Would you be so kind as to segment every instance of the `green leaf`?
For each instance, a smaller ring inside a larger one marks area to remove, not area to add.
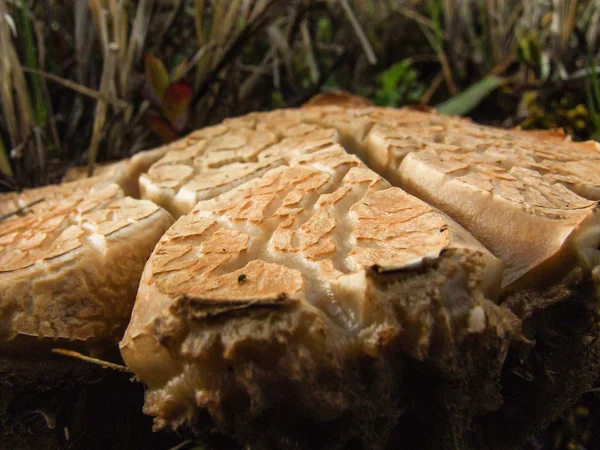
[[[469,88],[448,100],[434,107],[442,114],[451,115],[464,115],[470,112],[503,83],[503,77],[491,76],[483,79],[471,86]]]
[[[283,95],[281,91],[273,91],[271,94],[271,105],[274,109],[282,107],[284,103],[284,100]]]
[[[380,82],[384,91],[387,92],[391,92],[396,89],[397,86],[400,81],[410,69],[410,63],[405,60],[399,62],[394,64],[387,69],[378,76]]]
[[[532,31],[519,40],[517,51],[517,58],[522,62],[536,69],[536,70],[540,67],[542,50],[537,37]]]
[[[170,82],[169,75],[162,61],[148,52],[145,57],[145,70],[146,78],[158,98],[162,98]]]
[[[327,42],[331,40],[333,32],[332,29],[332,24],[330,19],[326,17],[320,17],[317,23],[317,38],[319,42],[323,41]]]
[[[376,104],[384,106],[398,106],[399,103],[407,99],[411,99],[415,97],[415,90],[421,90],[416,86],[418,77],[416,72],[413,68],[409,59],[405,59],[394,64],[377,76],[377,79],[380,86],[376,93],[375,98]]]

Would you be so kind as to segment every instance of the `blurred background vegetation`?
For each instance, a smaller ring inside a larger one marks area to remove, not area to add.
[[[528,128],[562,127],[577,139],[600,137],[600,86],[596,70],[600,9],[598,0],[139,0],[0,0],[0,190],[18,189],[57,181],[68,166],[118,159],[185,134],[190,130],[250,111],[296,106],[323,90],[342,89],[371,98],[377,104],[391,106],[411,104],[437,106],[442,112],[472,116],[477,122]]]
[[[0,191],[19,189],[58,181],[68,167],[118,159],[174,139],[199,127],[250,111],[297,106],[321,91],[340,89],[368,97],[376,104],[390,106],[416,105],[437,107],[442,113],[468,115],[478,122],[508,127],[539,128],[561,127],[576,139],[600,138],[600,80],[598,63],[600,22],[600,0],[136,0],[0,0]],[[569,413],[550,437],[531,444],[536,448],[582,448],[599,424],[597,392],[591,392],[576,409]]]

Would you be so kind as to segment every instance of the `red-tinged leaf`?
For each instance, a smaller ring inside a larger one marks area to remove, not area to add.
[[[145,68],[146,78],[149,84],[158,98],[162,98],[170,82],[169,75],[164,65],[161,60],[155,57],[151,53],[146,53],[145,60]]]
[[[185,113],[190,103],[193,91],[190,85],[182,81],[170,84],[166,90],[162,98],[162,106],[165,117],[172,123],[176,122],[179,116]]]
[[[189,123],[190,115],[189,109],[187,109],[181,114],[177,117],[171,122],[172,126],[178,131],[176,132],[181,132],[187,125]]]
[[[166,143],[174,141],[178,136],[177,132],[171,124],[167,121],[158,113],[154,111],[151,111],[146,114],[149,125],[153,132],[159,136],[162,140],[162,141]]]

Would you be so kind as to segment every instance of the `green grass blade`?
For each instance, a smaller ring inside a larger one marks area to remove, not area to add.
[[[463,115],[467,114],[483,101],[486,97],[499,87],[500,87],[503,81],[503,77],[491,76],[483,79],[473,85],[464,91],[448,100],[440,104],[435,107],[440,113],[448,115]]]
[[[432,22],[434,27],[435,38],[439,46],[443,46],[443,40],[442,7],[441,3],[437,0],[427,0],[427,8]]]
[[[23,41],[25,65],[29,68],[38,69],[38,65],[37,54],[30,16],[30,12],[23,0],[19,2],[20,17],[22,24],[22,30],[21,34]],[[34,113],[37,125],[43,128],[47,122],[48,114],[43,95],[40,82],[36,74],[30,73],[29,75],[31,86],[33,91],[34,109]]]
[[[589,116],[594,128],[595,132],[596,133],[600,132],[600,116],[598,112],[598,107],[600,104],[600,97],[597,95],[598,91],[598,77],[591,57],[589,63],[589,70],[585,79],[585,90]]]
[[[596,67],[592,58],[590,58],[589,67],[589,72],[590,70],[589,77],[593,93],[592,101],[595,101],[595,105],[600,106],[600,84]]]

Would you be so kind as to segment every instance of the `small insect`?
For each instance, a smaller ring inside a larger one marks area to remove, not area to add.
[[[245,283],[247,279],[246,275],[244,274],[240,274],[238,277],[238,283],[241,284]]]

